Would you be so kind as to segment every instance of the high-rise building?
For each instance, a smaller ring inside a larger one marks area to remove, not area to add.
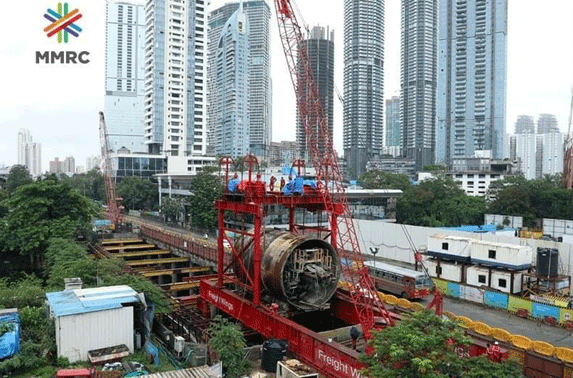
[[[556,132],[559,132],[560,130],[558,126],[558,122],[556,116],[552,114],[540,114],[538,118],[537,125],[537,134],[544,134]]]
[[[106,78],[105,111],[110,149],[115,152],[123,147],[128,149],[132,152],[142,152],[147,150],[144,143],[145,51],[145,10],[143,5],[130,0],[107,0],[106,7]]]
[[[64,159],[63,166],[63,172],[68,175],[71,176],[75,174],[75,159],[73,156],[69,156]]]
[[[400,96],[394,96],[391,98],[386,100],[385,137],[385,147],[400,147],[401,133],[400,108]]]
[[[515,134],[531,133],[535,133],[535,122],[533,117],[528,115],[519,115],[516,121],[515,126]]]
[[[549,175],[554,175],[563,173],[564,169],[564,134],[560,132],[551,132],[543,134],[543,147],[542,170],[542,175],[548,174]]]
[[[170,0],[147,0],[145,4],[146,23],[145,46],[145,65],[144,142],[147,146],[149,153],[156,154],[162,153],[171,157],[181,157],[176,161],[183,161],[188,155],[202,155],[206,153],[205,56],[205,0],[192,1]]]
[[[438,5],[437,0],[401,0],[401,7],[401,106],[400,120],[402,127],[401,143],[403,156],[415,160],[417,170],[422,170],[424,166],[433,164],[435,158],[436,100],[437,78],[437,38],[438,34],[437,23]]]
[[[506,93],[507,29],[507,0],[439,0],[439,23],[438,90],[437,98],[438,114],[436,153],[436,162],[451,165],[453,158],[473,156],[475,150],[492,150],[492,159],[501,159],[504,151]]]
[[[264,158],[268,157],[269,150],[272,137],[271,104],[272,99],[270,69],[270,21],[271,13],[269,5],[263,0],[243,1],[243,8],[249,28],[248,34],[247,81],[248,122],[249,152]],[[208,138],[209,150],[213,152],[218,150],[216,139],[216,132],[220,118],[219,106],[221,97],[226,90],[218,85],[216,69],[220,42],[224,27],[233,14],[239,9],[239,2],[225,4],[209,13],[208,44],[207,101],[208,105]]]
[[[324,112],[328,119],[328,132],[330,136],[330,140],[333,141],[333,119],[334,97],[334,32],[328,27],[314,26],[309,32],[305,41],[307,53],[309,60],[310,66]],[[308,160],[308,152],[305,126],[298,115],[297,122],[296,138],[299,148],[299,156]],[[302,71],[302,68],[299,63],[299,88],[303,88],[306,97],[308,90],[307,85],[304,80],[305,76]],[[310,124],[318,124],[311,113]],[[318,129],[315,133],[318,137]],[[300,113],[297,108],[297,115]]]
[[[32,142],[32,138],[28,129],[20,129],[18,133],[17,160],[18,165],[26,165],[27,144]]]
[[[55,156],[54,160],[49,162],[49,172],[51,173],[60,174],[64,172],[64,162],[59,160],[59,158]]]
[[[28,129],[20,129],[18,133],[17,160],[18,164],[21,165],[26,166],[32,177],[36,177],[40,176],[42,172],[41,161],[41,143],[32,143],[32,137]]]
[[[356,178],[366,171],[366,164],[370,160],[380,156],[383,144],[384,70],[384,0],[372,0],[366,1],[344,0],[344,107],[343,132],[344,154],[350,177]]]
[[[41,143],[28,143],[26,150],[27,155],[26,158],[26,164],[32,177],[39,177],[42,173],[41,148]]]
[[[231,17],[226,22],[220,35],[215,62],[215,66],[209,68],[215,70],[217,94],[217,99],[215,103],[211,104],[216,110],[214,122],[215,146],[215,152],[219,155],[228,155],[234,158],[248,154],[250,150],[250,126],[248,108],[248,95],[249,83],[248,79],[249,59],[249,26],[242,2],[239,7]]]
[[[101,163],[101,156],[97,155],[93,155],[86,158],[86,170],[89,171],[95,168],[99,168]]]
[[[543,177],[544,174],[554,175],[563,172],[563,154],[564,134],[559,132],[552,132],[543,134],[525,133],[516,135],[516,158],[520,160],[521,170],[526,179],[534,179]]]

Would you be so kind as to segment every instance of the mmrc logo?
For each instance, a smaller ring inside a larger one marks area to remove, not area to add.
[[[52,23],[44,29],[49,39],[56,34],[58,43],[68,43],[70,34],[77,38],[83,29],[75,23],[83,17],[77,8],[70,12],[68,3],[58,3],[57,12],[51,9],[47,9],[47,13],[43,16]],[[61,64],[85,64],[90,63],[88,51],[36,51],[35,58],[37,64],[43,63],[50,64],[60,63]]]
[[[74,23],[83,17],[77,8],[70,12],[69,11],[68,3],[58,3],[57,12],[49,8],[44,16],[44,17],[53,23],[44,29],[44,30],[49,38],[57,34],[58,38],[58,43],[68,43],[69,37],[69,33],[75,37],[78,37],[80,32],[83,32],[81,28]]]

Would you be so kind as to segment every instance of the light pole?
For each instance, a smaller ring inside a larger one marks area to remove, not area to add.
[[[371,247],[369,248],[371,253],[374,257],[374,269],[375,271],[376,256],[377,252],[378,254],[379,248],[377,247]]]

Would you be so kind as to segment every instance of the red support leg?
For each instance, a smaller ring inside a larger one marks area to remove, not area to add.
[[[294,233],[295,231],[295,208],[291,208],[293,207],[289,208],[289,231]]]
[[[218,250],[217,268],[218,282],[217,280],[218,287],[223,287],[224,283],[223,272],[224,274],[224,242],[223,244],[225,230],[224,217],[224,210],[219,210],[218,218],[219,230],[217,250]]]
[[[253,303],[256,307],[260,304],[261,294],[261,228],[261,214],[255,214],[254,221],[254,245],[253,278]]]

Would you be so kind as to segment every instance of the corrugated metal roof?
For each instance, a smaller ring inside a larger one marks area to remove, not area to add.
[[[208,366],[203,366],[201,367],[189,368],[187,369],[157,373],[151,374],[146,377],[148,378],[217,378],[210,370]]]
[[[124,303],[134,303],[139,301],[136,291],[125,285],[114,286],[85,289],[66,290],[59,292],[47,293],[46,295],[53,312],[56,317],[70,315],[121,308]]]

